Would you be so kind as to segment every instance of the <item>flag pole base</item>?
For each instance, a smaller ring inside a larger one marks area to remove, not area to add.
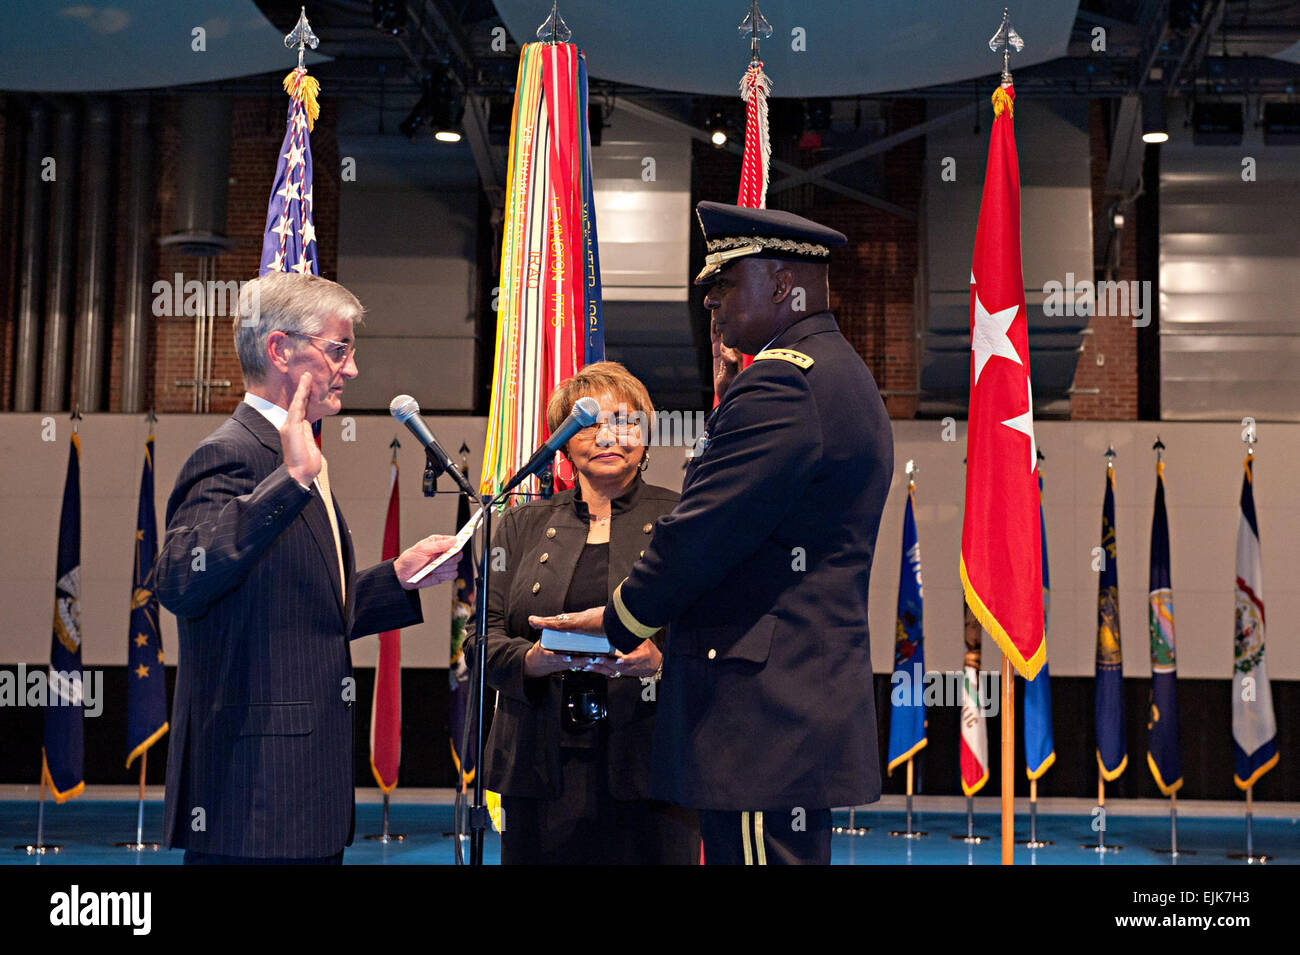
[[[848,826],[838,826],[832,827],[832,833],[840,835],[862,836],[870,832],[870,827],[860,827],[855,825],[855,808],[851,807],[849,813]]]
[[[394,842],[400,842],[405,841],[407,837],[405,834],[389,833],[380,833],[376,834],[366,834],[363,838],[370,840],[377,841],[384,845]]]
[[[1031,849],[1037,849],[1046,847],[1054,844],[1054,840],[1032,839],[1016,840],[1016,844]]]
[[[1197,850],[1181,849],[1173,850],[1167,847],[1155,848],[1147,850],[1153,853],[1172,856],[1170,858],[1178,858],[1184,855],[1193,855],[1197,854]]]
[[[16,845],[12,848],[17,851],[24,852],[28,855],[36,855],[57,854],[62,851],[62,846],[55,844],[40,845],[29,844],[25,845]]]
[[[1123,851],[1125,847],[1123,845],[1113,844],[1100,845],[1093,843],[1087,844],[1080,844],[1079,849],[1086,851],[1091,851],[1099,854],[1116,853]]]
[[[1242,860],[1249,864],[1257,864],[1262,865],[1274,859],[1274,856],[1263,854],[1252,854],[1232,852],[1226,854],[1226,858],[1236,860]]]
[[[159,851],[161,847],[159,843],[151,842],[139,842],[132,841],[128,842],[119,842],[114,844],[116,848],[120,848],[136,852],[155,851]]]
[[[972,835],[962,834],[953,834],[948,837],[955,841],[960,841],[967,844],[977,845],[995,838],[987,835],[970,834]]]
[[[908,839],[918,839],[927,837],[929,833],[925,831],[911,830],[891,830],[889,833],[890,836]]]

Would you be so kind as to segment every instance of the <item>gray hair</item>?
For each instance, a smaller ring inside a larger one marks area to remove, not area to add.
[[[313,335],[319,334],[327,317],[341,317],[355,325],[362,324],[364,309],[355,295],[339,284],[312,274],[286,273],[272,271],[244,284],[240,292],[238,313],[234,321],[234,337],[236,349],[245,381],[259,384],[265,381],[268,370],[266,351],[268,336],[275,331]]]

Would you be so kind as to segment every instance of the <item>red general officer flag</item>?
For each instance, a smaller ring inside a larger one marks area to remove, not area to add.
[[[1012,117],[1015,90],[1008,84],[993,93],[994,118],[970,280],[972,352],[965,505],[960,568],[966,599],[974,614],[1023,677],[1031,680],[1046,661],[1036,459],[1027,334],[1027,315],[1021,264],[1019,175]]]
[[[379,634],[379,654],[372,705],[370,746],[372,771],[379,787],[386,794],[397,787],[401,745],[401,654],[400,629]],[[381,560],[390,560],[399,554],[399,514],[398,467],[395,449],[391,473],[390,493],[382,545]]]

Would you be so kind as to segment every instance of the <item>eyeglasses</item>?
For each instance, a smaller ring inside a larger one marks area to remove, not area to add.
[[[601,429],[607,429],[617,438],[625,438],[638,433],[641,425],[641,414],[629,414],[615,413],[606,418],[579,430],[575,435],[593,439],[597,437]]]
[[[351,357],[355,355],[357,350],[355,343],[341,342],[321,337],[293,331],[285,332],[287,336],[302,338],[326,343],[334,347],[319,349],[333,364],[342,365]]]

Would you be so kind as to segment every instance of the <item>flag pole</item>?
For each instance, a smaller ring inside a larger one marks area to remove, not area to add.
[[[1254,783],[1252,778],[1251,784],[1245,787],[1246,800],[1245,814],[1246,850],[1244,855],[1240,853],[1229,853],[1227,858],[1242,859],[1248,864],[1264,864],[1273,857],[1264,854],[1256,855],[1253,846],[1253,791]],[[1247,444],[1247,460],[1253,463],[1254,445],[1258,439],[1253,424],[1244,432],[1242,440]]]
[[[139,771],[137,817],[137,825],[136,852],[143,848],[142,834],[143,830],[143,812],[146,776],[147,754],[147,749],[141,756]]]
[[[35,842],[30,844],[20,844],[13,847],[17,851],[23,852],[28,855],[35,855],[54,854],[61,851],[61,845],[45,845],[43,831],[45,800],[45,764],[43,751],[42,756],[42,770],[38,803],[38,810],[37,833]]]
[[[1052,844],[1052,840],[1039,840],[1036,829],[1036,820],[1038,807],[1037,778],[1030,779],[1030,832],[1029,839],[1023,844],[1032,851]]]
[[[1245,853],[1228,853],[1227,858],[1243,860],[1249,865],[1265,864],[1274,857],[1264,853],[1255,854],[1253,843],[1253,783],[1245,789],[1246,798],[1245,817],[1246,849]]]
[[[1173,859],[1178,858],[1179,854],[1177,839],[1177,820],[1176,797],[1176,791],[1170,793],[1170,815],[1171,835],[1170,854]]]
[[[1098,830],[1098,842],[1097,851],[1101,853],[1106,853],[1105,838],[1105,781],[1099,766],[1098,775],[1098,806],[1101,811],[1100,816],[1100,824]]]
[[[905,812],[906,826],[905,830],[891,830],[889,835],[911,840],[923,838],[928,836],[928,832],[913,829],[912,819],[913,815],[914,773],[913,761],[915,757],[911,755],[906,762],[906,807]]]
[[[1177,817],[1176,796],[1177,788],[1169,791],[1170,807],[1170,844],[1168,850],[1153,850],[1162,853],[1167,852],[1172,860],[1177,860],[1180,854],[1177,836]],[[1163,473],[1163,453],[1166,447],[1157,433],[1156,439],[1152,447],[1156,454],[1157,486],[1161,485]],[[1156,676],[1153,669],[1153,700],[1154,698],[1154,684]],[[1148,760],[1152,758],[1149,751]],[[1194,854],[1193,850],[1186,854]],[[1155,662],[1153,658],[1153,668]]]
[[[1098,807],[1099,811],[1098,843],[1094,850],[1103,854],[1108,850],[1105,844],[1106,817],[1105,808],[1105,781],[1104,768],[1102,764],[1099,749],[1098,754]],[[1113,470],[1113,461],[1115,454],[1113,446],[1109,445],[1105,454],[1107,461],[1107,468],[1108,472]]]
[[[116,846],[132,852],[157,851],[161,848],[159,842],[143,842],[143,814],[145,794],[147,758],[148,748],[141,753],[138,782],[137,823],[136,838],[134,842],[118,842]],[[150,427],[151,435],[153,426],[151,421]]]
[[[1001,865],[1014,865],[1014,760],[1015,740],[1014,717],[1014,677],[1010,657],[1003,653],[1001,669],[1002,692],[1001,741]],[[1012,75],[1009,68],[1011,51],[1021,52],[1024,43],[1011,25],[1008,9],[1004,7],[1001,24],[989,44],[994,53],[1000,50],[1002,57],[1002,69],[999,86],[1004,90],[1012,85]],[[968,830],[970,821],[968,808]],[[1031,401],[1029,412],[1033,410]]]
[[[1001,670],[1002,690],[1001,745],[1001,865],[1014,865],[1014,678],[1009,656],[1003,652]],[[1009,69],[1011,47],[1009,34],[1004,36],[1001,44],[1003,62],[1001,85],[1004,89],[1012,84],[1012,76]],[[1004,7],[1003,28],[1009,29],[1009,11]]]
[[[1002,824],[1001,841],[1001,865],[1014,865],[1014,792],[1015,744],[1014,711],[1015,702],[1014,675],[1010,659],[1004,654],[1002,660],[1002,718],[1001,784],[1002,788],[1001,805]]]
[[[1246,788],[1246,811],[1245,815],[1247,850],[1247,861],[1253,863],[1254,861],[1253,844],[1253,785]]]
[[[382,821],[381,834],[367,834],[364,838],[375,841],[382,845],[388,845],[394,842],[402,842],[406,838],[405,834],[391,833],[390,828],[390,791],[382,788],[384,783],[380,782],[383,799],[382,806]],[[390,465],[396,469],[398,462],[398,452],[401,446],[396,433],[389,445],[391,453]],[[372,743],[372,769],[375,773],[378,781],[379,772],[374,769],[373,740]],[[376,682],[378,685],[378,668],[376,674]]]
[[[43,756],[43,767],[38,805],[38,827],[36,844],[34,848],[34,854],[45,854],[49,852],[56,853],[60,851],[60,846],[45,846],[43,828],[46,791],[44,764],[44,754]],[[29,846],[27,851],[32,854],[33,847]]]
[[[914,786],[914,757],[919,750],[914,746],[906,759],[906,787],[905,830],[891,830],[889,835],[908,839],[922,838],[929,833],[915,831],[912,826]],[[916,484],[916,475],[920,471],[913,460],[907,460],[904,471],[908,476],[908,485],[907,489],[909,504],[912,502]],[[904,534],[904,549],[907,547],[906,528]]]

